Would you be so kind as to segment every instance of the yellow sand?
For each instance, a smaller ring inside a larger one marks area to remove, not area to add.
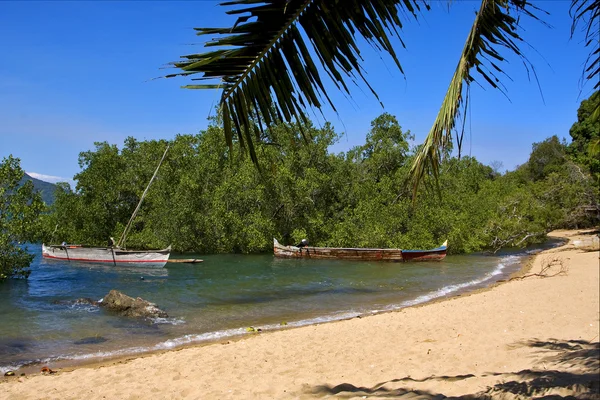
[[[544,266],[553,265],[547,273],[551,275],[565,268],[568,273],[549,277],[532,276],[510,281],[488,290],[400,311],[343,321],[274,332],[259,333],[237,341],[186,348],[117,362],[60,371],[56,374],[6,378],[0,383],[0,399],[259,399],[310,398],[332,396],[346,398],[403,398],[440,399],[446,396],[475,395],[479,398],[528,398],[554,394],[562,396],[587,394],[597,399],[599,387],[598,343],[599,337],[599,253],[588,249],[594,236],[562,231],[554,236],[570,236],[571,244],[537,255],[528,274],[538,273]]]

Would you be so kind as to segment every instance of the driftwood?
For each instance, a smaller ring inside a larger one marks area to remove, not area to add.
[[[494,254],[503,248],[510,247],[518,247],[529,238],[542,236],[546,235],[546,232],[519,232],[515,234],[508,237],[504,239],[497,236],[490,242],[490,247],[494,249],[493,252]]]
[[[542,267],[539,273],[533,273],[514,277],[509,279],[509,281],[516,280],[520,280],[531,277],[535,276],[543,278],[552,277],[560,275],[567,275],[568,271],[568,268],[559,257],[555,257],[550,259],[544,259],[542,262]],[[557,268],[558,268],[558,271],[550,273],[551,270]]]

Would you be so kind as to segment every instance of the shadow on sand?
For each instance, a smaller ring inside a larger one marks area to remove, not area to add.
[[[554,400],[563,399],[600,399],[600,343],[580,340],[562,341],[550,339],[546,341],[534,340],[515,344],[513,348],[525,346],[540,349],[538,363],[546,369],[525,370],[509,373],[487,373],[479,377],[496,377],[498,383],[481,392],[454,397],[425,390],[413,389],[421,382],[439,381],[452,382],[479,378],[472,374],[453,376],[433,376],[421,379],[406,377],[383,382],[371,387],[359,387],[346,382],[334,386],[328,385],[316,386],[309,391],[313,396],[320,397],[333,396],[343,398],[382,398],[432,400],[451,399],[532,399]]]

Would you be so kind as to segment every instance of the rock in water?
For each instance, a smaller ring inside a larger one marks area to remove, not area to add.
[[[158,308],[156,304],[147,301],[139,297],[135,299],[116,290],[111,290],[103,299],[99,304],[103,307],[106,308],[123,316],[139,318],[164,318],[168,317],[166,312]]]
[[[93,344],[97,344],[102,343],[107,341],[108,339],[105,338],[101,336],[95,336],[91,337],[88,337],[80,339],[74,342],[75,345]]]

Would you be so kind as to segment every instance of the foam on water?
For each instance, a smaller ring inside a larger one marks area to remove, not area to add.
[[[72,304],[68,306],[69,311],[74,312],[98,313],[100,310],[98,306],[89,304]]]
[[[318,324],[342,320],[353,318],[361,314],[355,311],[347,311],[330,315],[323,316],[295,321],[285,322],[285,324],[270,324],[259,327],[264,330],[276,330],[281,329],[287,327],[298,327]]]
[[[487,282],[496,276],[500,275],[506,267],[516,264],[521,260],[521,257],[512,255],[503,258],[494,270],[490,271],[481,278],[472,280],[464,283],[445,286],[433,292],[422,295],[412,300],[405,301],[398,306],[391,306],[387,309],[394,309],[403,308],[420,304],[458,292],[470,288],[476,287]]]
[[[181,318],[176,318],[172,317],[166,318],[156,317],[158,318],[152,318],[151,320],[154,324],[161,325],[159,324],[172,325],[181,325],[186,323],[185,319]]]
[[[223,330],[198,334],[190,334],[177,338],[168,340],[158,344],[152,349],[157,350],[170,349],[190,344],[193,344],[210,341],[215,341],[241,335],[248,333],[245,328],[237,328],[235,329]]]

